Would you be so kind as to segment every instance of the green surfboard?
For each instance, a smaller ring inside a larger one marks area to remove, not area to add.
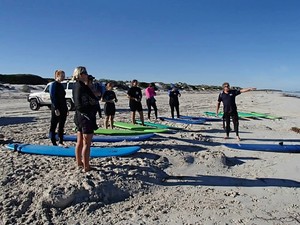
[[[134,130],[140,130],[151,129],[155,129],[153,128],[144,126],[136,124],[129,123],[123,122],[114,122],[114,126],[117,127],[125,129]]]
[[[269,119],[275,120],[276,119],[282,119],[282,117],[274,116],[262,113],[252,112],[250,113],[257,117]]]
[[[158,123],[156,123],[145,121],[144,123],[146,126],[155,128],[160,129],[170,129],[177,130],[181,130],[184,128],[180,128],[166,125]],[[141,124],[141,121],[139,120],[135,121],[139,124]]]
[[[253,113],[238,112],[239,119],[240,118],[256,118],[258,117],[252,114]],[[216,114],[215,112],[204,112],[205,115],[210,116],[214,116],[215,118]],[[223,112],[219,112],[218,117],[222,117],[223,116]]]

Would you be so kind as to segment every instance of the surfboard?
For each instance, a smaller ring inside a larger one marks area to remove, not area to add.
[[[56,146],[39,145],[27,144],[10,144],[6,145],[7,149],[20,152],[22,153],[33,154],[52,156],[69,157],[75,157],[75,147],[71,146],[67,148]],[[140,150],[140,146],[130,146],[128,147],[91,147],[90,157],[105,157],[120,156],[124,156],[132,154]]]
[[[282,117],[269,115],[268,114],[253,112],[250,113],[257,117],[269,119],[275,120],[276,119],[282,119]]]
[[[300,145],[288,145],[282,144],[284,145],[276,144],[241,144],[227,143],[229,144],[224,144],[226,147],[231,148],[242,150],[258,151],[273,152],[299,153],[300,153]]]
[[[152,129],[156,129],[152,127],[147,127],[142,125],[129,123],[116,121],[115,123],[114,121],[114,126],[117,127],[125,129],[136,130],[141,130]]]
[[[100,128],[94,131],[95,134],[110,135],[139,135],[143,134],[158,133],[168,132],[168,130],[166,129],[155,129],[137,130],[128,130],[110,129],[104,129]]]
[[[159,117],[162,121],[166,121],[178,123],[187,124],[204,124],[205,122],[205,120],[187,120],[178,118],[174,118],[173,120],[173,118],[163,117]]]
[[[252,114],[253,113],[238,112],[239,119],[240,118],[256,118],[258,117]],[[205,115],[210,116],[216,117],[216,113],[214,112],[204,112]],[[223,117],[223,112],[219,112],[218,117]]]
[[[222,121],[222,119],[220,118],[204,117],[188,116],[181,116],[179,117],[183,119],[198,120],[204,120],[209,122]]]
[[[113,142],[132,141],[142,141],[147,140],[151,138],[156,135],[153,133],[149,133],[151,134],[132,135],[118,136],[102,136],[94,135],[92,141],[93,142]],[[77,136],[75,135],[64,135],[63,140],[66,141],[77,141]],[[58,141],[58,138],[57,139]]]
[[[184,128],[180,128],[166,125],[158,123],[151,122],[147,121],[144,121],[144,124],[147,126],[153,127],[159,129],[170,129],[177,130],[181,130]],[[135,121],[139,124],[141,124],[141,121],[139,120]]]

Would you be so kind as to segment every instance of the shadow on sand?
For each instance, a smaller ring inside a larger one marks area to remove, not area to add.
[[[221,186],[225,187],[227,186],[248,187],[283,187],[300,188],[300,182],[292,180],[287,179],[271,178],[259,178],[253,179],[219,176],[197,175],[199,176],[169,176],[163,180],[162,185],[169,186],[181,185],[204,186]]]
[[[19,124],[35,122],[36,120],[36,118],[34,117],[0,117],[0,126],[4,126],[8,125]]]

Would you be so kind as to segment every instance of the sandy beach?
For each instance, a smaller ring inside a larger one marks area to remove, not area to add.
[[[124,146],[137,145],[142,147],[136,154],[125,157],[96,158],[91,160],[91,165],[97,169],[88,173],[83,173],[75,167],[75,158],[69,158],[31,155],[5,150],[5,144],[13,142],[50,145],[48,134],[50,123],[50,110],[44,106],[38,111],[31,111],[25,93],[17,92],[1,92],[0,117],[0,133],[4,135],[0,151],[0,224],[74,224],[78,225],[103,224],[121,225],[136,224],[221,224],[283,224],[300,224],[300,154],[239,150],[224,147],[223,143],[236,143],[235,134],[231,132],[231,138],[225,141],[222,122],[208,122],[202,125],[188,125],[160,122],[186,129],[175,133],[160,134],[149,140],[141,142],[94,143],[93,146]],[[261,119],[240,120],[240,129],[241,143],[274,144],[280,143],[300,145],[300,134],[291,131],[291,127],[300,127],[300,98],[285,97],[279,92],[256,91],[242,94],[237,97],[238,110],[245,112],[255,111],[283,117],[277,120]],[[206,111],[215,111],[218,92],[202,92],[198,93],[182,92],[180,103],[181,115],[200,116]],[[116,120],[129,122],[130,114],[125,93],[119,92],[118,97]],[[161,92],[156,97],[160,116],[170,116],[167,93]],[[73,112],[69,113],[65,130],[67,134],[74,134]],[[142,105],[146,109],[145,98]],[[68,145],[76,145],[69,141]]]

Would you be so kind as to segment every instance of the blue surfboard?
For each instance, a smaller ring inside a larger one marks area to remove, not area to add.
[[[283,145],[277,144],[241,144],[227,143],[229,144],[224,144],[226,147],[231,148],[242,150],[258,151],[273,152],[280,152],[285,153],[283,152],[290,153],[300,153],[300,145],[287,145],[281,144]]]
[[[149,134],[136,135],[128,136],[130,135],[122,136],[102,136],[94,135],[92,141],[93,142],[113,142],[132,141],[143,141],[147,140],[151,138],[156,135],[153,133]],[[75,135],[64,135],[63,137],[64,141],[77,141],[77,136]],[[58,137],[56,137],[57,139],[58,141]]]
[[[189,116],[181,116],[179,117],[183,119],[194,120],[204,120],[210,122],[222,121],[222,120],[221,118],[205,117]]]
[[[71,157],[75,157],[75,147],[73,146],[68,147],[68,148],[56,146],[39,145],[27,144],[9,144],[5,146],[7,149],[20,152],[22,153],[33,154],[52,156]],[[130,146],[128,147],[91,147],[90,157],[105,157],[120,156],[124,156],[132,154],[140,150],[140,146]]]
[[[174,118],[163,117],[159,117],[162,121],[166,121],[178,123],[187,124],[204,124],[205,122],[205,120],[192,120],[184,119],[176,118],[172,119]]]

